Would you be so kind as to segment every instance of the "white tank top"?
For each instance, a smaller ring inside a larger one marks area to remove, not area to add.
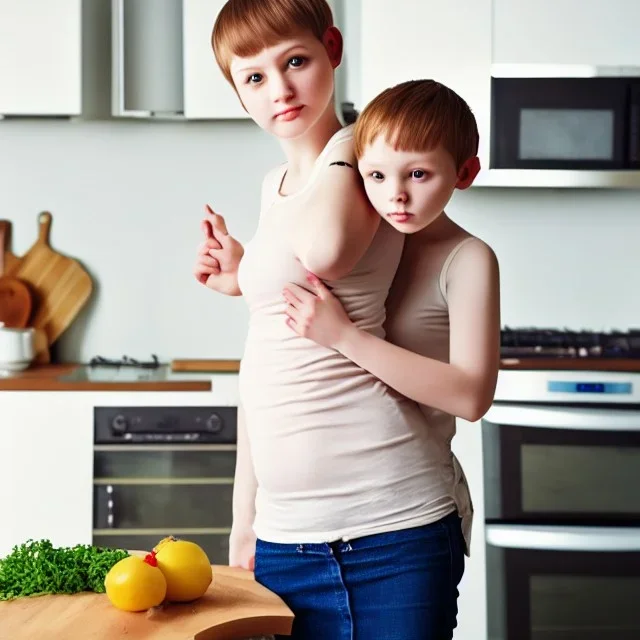
[[[315,179],[327,168],[326,153],[344,144],[344,159],[353,163],[351,127],[339,131],[328,143],[316,163],[309,185],[292,196],[279,196],[279,189],[286,167],[274,172],[271,192],[264,201],[258,228],[252,240],[246,245],[238,279],[250,313],[248,334],[239,376],[240,396],[245,412],[249,442],[257,483],[255,531],[258,537],[271,542],[294,543],[324,542],[400,529],[436,521],[455,509],[443,470],[441,449],[418,405],[400,395],[337,352],[295,335],[285,322],[282,287],[290,281],[305,287],[305,270],[294,255],[286,234],[292,216],[303,216],[314,194]],[[351,273],[340,280],[327,283],[339,298],[353,321],[376,336],[384,337],[385,301],[402,253],[404,237],[386,223],[381,223],[369,249]]]

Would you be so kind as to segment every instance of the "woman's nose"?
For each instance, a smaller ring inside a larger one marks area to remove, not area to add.
[[[271,88],[272,98],[275,102],[288,101],[293,95],[293,91],[285,76],[276,76],[271,78]]]

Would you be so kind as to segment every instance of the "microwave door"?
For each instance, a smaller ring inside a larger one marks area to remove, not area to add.
[[[570,170],[622,170],[627,163],[628,82],[617,78],[492,78],[491,168],[508,169]]]

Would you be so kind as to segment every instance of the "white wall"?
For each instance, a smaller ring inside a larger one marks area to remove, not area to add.
[[[45,208],[53,212],[52,243],[55,248],[83,261],[96,283],[95,294],[82,315],[60,341],[59,356],[66,361],[86,360],[95,355],[145,357],[154,352],[164,359],[179,357],[240,357],[248,318],[242,299],[220,297],[197,284],[191,274],[202,209],[206,201],[226,216],[230,230],[244,242],[250,238],[256,223],[261,176],[267,168],[283,160],[278,145],[251,123],[80,122],[24,120],[0,122],[0,216],[14,221],[14,252],[21,254],[35,241],[37,213]],[[449,210],[453,217],[493,245],[501,262],[503,324],[528,325],[602,329],[640,326],[640,192],[628,191],[519,190],[476,188],[456,195]]]

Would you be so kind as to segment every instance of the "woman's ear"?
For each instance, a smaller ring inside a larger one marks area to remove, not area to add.
[[[455,186],[458,189],[464,190],[472,185],[480,170],[480,159],[476,156],[468,159],[462,166],[458,173],[458,180]]]
[[[323,37],[322,41],[334,69],[338,67],[341,62],[343,53],[343,38],[339,29],[334,26],[330,26],[326,31]]]

